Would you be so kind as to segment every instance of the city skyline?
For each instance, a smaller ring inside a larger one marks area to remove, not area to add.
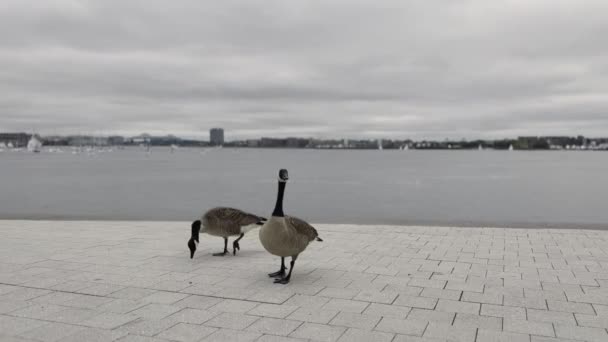
[[[22,1],[10,0],[0,4],[0,131],[21,131],[57,134],[137,135],[141,132],[199,137],[212,127],[223,127],[231,132],[231,140],[270,136],[291,136],[372,138],[409,137],[413,139],[505,138],[526,135],[566,135],[605,136],[608,129],[608,46],[601,41],[602,32],[608,31],[608,1],[594,0],[580,2],[553,0],[490,2],[481,0],[443,1],[311,1],[304,3],[256,1],[211,2],[205,1],[126,3],[115,0],[77,2],[54,0],[32,6]]]

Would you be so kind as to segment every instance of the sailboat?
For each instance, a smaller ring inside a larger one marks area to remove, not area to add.
[[[508,149],[509,151],[513,151],[514,149],[512,144],[511,144]]]
[[[483,150],[483,147],[480,143],[478,146],[478,150]]]
[[[33,134],[32,136],[28,142],[27,146],[27,150],[30,152],[39,153],[41,149],[42,145],[41,141],[37,139]]]
[[[383,150],[382,141],[382,139],[378,139],[378,150]]]

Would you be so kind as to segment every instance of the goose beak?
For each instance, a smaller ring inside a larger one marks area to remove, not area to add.
[[[193,238],[188,241],[188,246],[190,250],[190,255],[192,260],[195,253],[196,249],[196,245]]]

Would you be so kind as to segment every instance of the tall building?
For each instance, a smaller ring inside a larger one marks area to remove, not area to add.
[[[210,143],[211,145],[220,146],[224,144],[224,130],[221,128],[212,128],[210,131]]]

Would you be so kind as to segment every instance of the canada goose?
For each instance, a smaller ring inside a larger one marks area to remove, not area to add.
[[[223,256],[228,253],[227,245],[229,236],[239,236],[233,243],[233,255],[236,255],[236,250],[241,250],[238,241],[243,237],[245,233],[257,227],[262,226],[266,219],[237,209],[231,208],[218,207],[209,210],[203,215],[202,220],[197,220],[192,223],[191,228],[192,228],[191,237],[188,243],[192,259],[196,250],[196,246],[199,241],[199,232],[206,233],[213,236],[219,236],[224,238],[224,251],[220,253],[214,253],[213,256]]]
[[[281,257],[281,266],[279,271],[268,275],[276,278],[274,283],[288,284],[298,255],[305,250],[309,243],[314,240],[319,241],[324,241],[319,238],[316,229],[304,221],[295,217],[285,216],[283,212],[283,202],[284,192],[288,178],[288,171],[282,168],[279,172],[277,201],[271,218],[263,224],[259,232],[260,241],[266,250],[270,253]],[[289,273],[285,276],[285,257],[291,256]]]

